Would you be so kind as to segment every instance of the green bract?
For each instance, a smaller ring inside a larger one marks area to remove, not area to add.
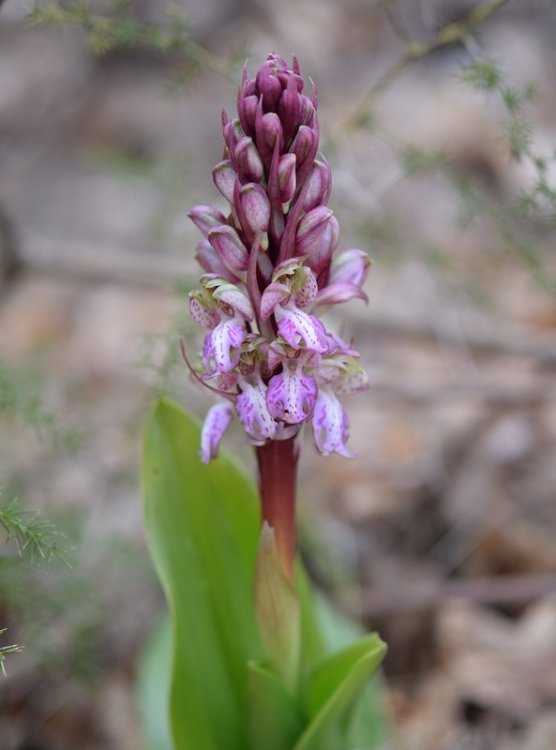
[[[257,626],[253,601],[254,571],[260,532],[259,512],[255,486],[225,455],[209,465],[202,465],[197,454],[200,430],[196,422],[174,404],[163,399],[155,408],[146,432],[142,474],[145,521],[150,549],[170,607],[172,641],[158,634],[143,660],[140,693],[149,750],[369,750],[379,747],[385,731],[377,704],[378,691],[368,680],[384,656],[385,646],[377,635],[368,635],[349,645],[355,629],[332,612],[313,593],[302,570],[297,573],[302,625],[301,678],[295,689],[287,686],[265,660]],[[164,673],[171,660],[170,714],[171,742],[167,736],[159,696],[167,690]]]

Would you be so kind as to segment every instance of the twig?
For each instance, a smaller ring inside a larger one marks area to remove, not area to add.
[[[95,244],[68,242],[53,239],[21,227],[20,258],[24,269],[56,276],[68,276],[88,282],[113,282],[132,286],[169,289],[175,286],[176,282],[186,280],[195,274],[192,258],[176,253],[137,252],[121,247],[102,247]],[[556,340],[554,336],[515,330],[487,330],[475,325],[461,326],[440,319],[434,323],[416,319],[403,319],[375,309],[371,320],[352,310],[350,324],[354,332],[360,327],[365,337],[402,337],[461,348],[466,347],[487,355],[512,355],[529,357],[544,365],[556,364]]]
[[[464,325],[447,320],[430,321],[416,318],[412,319],[399,317],[379,310],[373,310],[372,320],[364,321],[357,311],[352,311],[351,326],[353,332],[385,338],[397,337],[407,338],[413,341],[420,340],[428,344],[438,344],[452,347],[458,350],[469,349],[478,354],[493,355],[511,355],[529,357],[538,361],[541,365],[552,366],[556,361],[556,341],[555,336],[511,328],[493,328],[469,323]]]
[[[437,404],[446,401],[453,402],[464,399],[472,399],[494,408],[506,408],[530,406],[536,406],[556,400],[556,390],[548,387],[542,382],[536,385],[524,388],[514,388],[485,381],[475,382],[463,379],[446,384],[430,383],[426,385],[420,385],[401,380],[399,382],[388,378],[381,379],[374,377],[371,383],[372,390],[376,397],[378,403],[382,403],[387,399],[417,405],[426,405],[432,402]]]
[[[24,647],[16,644],[10,644],[12,645],[0,646],[0,671],[5,678],[6,674],[5,661],[7,655],[20,653]],[[6,632],[7,628],[2,628],[0,631],[0,636]],[[0,0],[0,6],[2,1]]]
[[[509,2],[511,0],[488,0],[473,9],[461,20],[447,24],[439,30],[432,40],[427,43],[409,42],[402,55],[390,65],[366,93],[343,124],[346,128],[357,128],[365,121],[371,107],[373,99],[386,88],[412,63],[423,59],[442,48],[465,40],[473,30]]]
[[[497,605],[523,605],[556,593],[556,573],[540,573],[498,577],[487,577],[420,584],[379,592],[370,592],[364,595],[357,614],[361,617],[375,617],[437,609],[448,600],[458,598],[468,600],[478,604]]]

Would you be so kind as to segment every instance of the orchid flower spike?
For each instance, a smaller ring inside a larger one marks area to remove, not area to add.
[[[188,215],[203,235],[196,254],[203,271],[200,288],[190,293],[190,311],[194,320],[208,331],[204,341],[200,380],[212,389],[232,395],[209,410],[203,432],[201,456],[206,463],[217,456],[220,439],[235,414],[250,442],[259,448],[273,441],[291,441],[306,423],[312,425],[316,450],[324,456],[334,452],[350,457],[346,444],[350,422],[337,396],[364,389],[367,383],[353,347],[326,329],[316,312],[355,298],[367,299],[363,287],[370,265],[366,252],[355,248],[338,252],[339,224],[327,204],[331,187],[330,167],[320,153],[316,92],[309,94],[295,57],[291,66],[279,55],[270,54],[253,79],[245,73],[238,92],[236,120],[223,116],[224,159],[212,171],[215,184],[229,205],[225,212],[204,204],[193,207]]]

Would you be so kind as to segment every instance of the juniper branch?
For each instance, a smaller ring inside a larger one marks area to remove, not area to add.
[[[402,55],[392,63],[364,95],[347,119],[344,125],[353,128],[358,128],[367,121],[373,102],[377,95],[390,86],[408,66],[415,62],[426,58],[443,47],[462,42],[479,26],[510,1],[508,0],[489,0],[474,8],[465,16],[457,22],[451,22],[442,27],[428,43],[408,42]]]
[[[60,534],[55,525],[37,512],[22,508],[18,499],[14,499],[0,504],[0,526],[7,535],[7,540],[14,540],[20,555],[28,553],[32,559],[40,558],[47,561],[56,556],[68,565]]]
[[[5,677],[6,675],[5,662],[6,656],[12,654],[19,653],[23,650],[23,646],[15,644],[4,646],[0,646],[0,671]],[[0,636],[2,636],[8,629],[4,628],[0,630]],[[2,1],[0,0],[0,6]]]
[[[102,54],[118,49],[144,48],[163,53],[180,53],[191,62],[205,67],[230,80],[236,80],[228,62],[191,39],[190,32],[185,20],[175,14],[170,17],[168,26],[148,24],[132,17],[127,3],[114,3],[115,13],[112,17],[94,13],[89,10],[85,2],[75,2],[64,8],[56,1],[34,9],[28,17],[31,24],[64,28],[76,28],[84,31],[89,45],[94,52]]]
[[[48,436],[58,446],[70,450],[78,445],[80,437],[76,432],[64,428],[58,421],[53,412],[45,408],[40,393],[40,374],[30,369],[18,368],[4,364],[0,360],[0,414],[4,413],[17,416],[28,426],[34,429],[40,437]]]

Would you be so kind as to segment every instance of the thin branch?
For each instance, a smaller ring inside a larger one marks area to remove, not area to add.
[[[450,23],[441,28],[429,43],[412,42],[407,45],[402,55],[390,65],[366,93],[344,123],[344,127],[356,128],[365,122],[376,96],[391,84],[412,63],[426,58],[441,48],[464,41],[475,28],[483,23],[511,0],[489,0],[471,10],[465,17],[458,21]]]
[[[22,228],[19,233],[23,236],[21,258],[23,266],[32,272],[72,279],[82,279],[89,284],[101,280],[136,287],[162,288],[169,291],[177,280],[194,274],[194,269],[186,267],[182,256],[177,253],[133,252],[123,247],[113,246],[100,247],[83,243],[77,247],[75,242],[66,243],[61,239],[51,239]],[[367,335],[419,339],[432,343],[440,343],[458,348],[464,346],[488,355],[501,355],[508,354],[529,357],[545,365],[553,365],[556,361],[556,337],[550,334],[541,334],[519,329],[497,327],[488,329],[475,325],[466,325],[463,332],[461,326],[446,320],[438,320],[435,325],[428,321],[408,318],[402,319],[385,311],[375,310],[372,320],[352,309],[350,322],[356,333],[359,326]]]
[[[493,605],[524,605],[556,593],[556,573],[536,573],[510,576],[472,578],[459,580],[432,582],[382,591],[371,591],[365,594],[357,615],[367,617],[388,616],[427,610],[436,609],[450,599],[464,599],[478,604]]]
[[[23,650],[23,646],[15,644],[10,644],[12,645],[0,646],[0,672],[6,677],[5,660],[6,656],[12,654],[19,653]],[[0,636],[4,634],[8,629],[4,628],[0,630]],[[0,0],[0,6],[2,1]]]
[[[84,31],[92,49],[98,53],[103,53],[116,49],[145,48],[164,53],[178,52],[191,62],[209,69],[235,83],[235,73],[230,63],[191,39],[190,31],[182,19],[175,14],[171,15],[167,26],[158,26],[142,22],[131,15],[127,4],[119,8],[115,2],[116,13],[111,17],[90,12],[86,6],[79,2],[72,3],[67,7],[63,7],[57,2],[51,2],[42,7],[35,8],[28,17],[30,23],[36,25],[77,28]]]

